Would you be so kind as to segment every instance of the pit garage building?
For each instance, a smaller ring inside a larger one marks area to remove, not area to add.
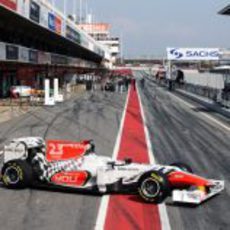
[[[0,92],[0,97],[8,97],[9,89],[12,85],[27,85],[38,88],[43,88],[44,78],[59,78],[61,85],[66,81],[70,81],[72,77],[80,74],[89,73],[105,69],[110,60],[110,54],[108,50],[79,28],[71,19],[67,18],[60,12],[51,6],[47,0],[0,0]]]

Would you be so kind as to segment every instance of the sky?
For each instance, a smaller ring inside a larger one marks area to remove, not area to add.
[[[94,20],[101,22],[106,22],[111,23],[112,28],[111,30],[113,35],[122,37],[123,56],[127,58],[148,57],[161,57],[166,55],[166,47],[211,47],[230,48],[230,16],[221,16],[216,13],[230,3],[230,0],[138,0],[82,0],[84,12],[86,4],[88,7],[88,11],[93,13]],[[67,8],[68,12],[72,12],[73,0],[65,0],[69,2]],[[62,0],[56,0],[58,6],[61,7]],[[78,8],[80,0],[76,0]]]

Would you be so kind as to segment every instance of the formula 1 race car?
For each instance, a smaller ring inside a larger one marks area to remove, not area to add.
[[[167,197],[172,195],[172,201],[193,204],[198,204],[219,193],[224,189],[224,181],[207,179],[193,174],[192,170],[188,165],[181,163],[175,163],[168,166],[162,165],[151,165],[147,164],[133,163],[131,159],[125,159],[122,161],[116,161],[109,157],[99,156],[95,154],[95,147],[92,141],[73,142],[67,141],[52,140],[45,142],[42,138],[36,137],[13,139],[9,144],[4,147],[4,155],[3,166],[1,172],[1,178],[2,182],[5,187],[15,189],[33,186],[44,186],[57,188],[74,189],[77,191],[86,191],[99,192],[100,194],[111,193],[137,193],[144,201],[152,203],[162,203]]]

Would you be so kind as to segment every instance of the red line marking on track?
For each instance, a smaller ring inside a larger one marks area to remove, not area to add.
[[[143,201],[139,199],[139,197],[135,195],[114,195],[110,196],[104,228],[106,230],[113,230],[117,229],[122,230],[142,229],[147,230],[161,230],[161,224],[159,210],[157,205],[143,203]],[[134,162],[145,163],[149,163],[148,150],[144,129],[143,119],[141,115],[140,102],[136,91],[132,86],[129,96],[127,110],[125,116],[124,125],[122,133],[120,146],[117,158],[120,160],[126,157],[132,158]]]

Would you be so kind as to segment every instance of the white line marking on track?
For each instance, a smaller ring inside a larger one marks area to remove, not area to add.
[[[99,210],[94,230],[103,230],[104,228],[107,211],[109,202],[110,195],[104,195],[101,199]],[[116,140],[113,152],[113,155],[112,157],[115,161],[117,158],[118,154],[121,140],[123,128],[124,126],[125,117],[127,109],[129,99],[130,95],[130,90],[132,89],[129,89],[126,100],[124,108],[120,125],[118,134]]]
[[[139,98],[141,113],[143,119],[144,129],[146,140],[148,150],[148,154],[150,162],[150,164],[156,164],[156,160],[153,153],[153,149],[151,144],[149,132],[147,126],[147,122],[144,111],[142,103],[141,98],[138,87],[136,87],[137,91],[138,98]],[[167,211],[166,206],[163,202],[162,204],[158,205],[160,218],[161,222],[161,226],[162,230],[171,230],[171,228],[169,220]]]
[[[228,131],[230,131],[230,127],[224,124],[218,120],[213,117],[209,115],[204,112],[199,112],[199,114],[201,114],[207,118],[215,123]],[[179,97],[173,94],[170,94],[170,96],[172,96],[177,100],[181,102],[185,105],[189,107],[190,108],[195,108],[195,106],[190,103],[185,101]]]

